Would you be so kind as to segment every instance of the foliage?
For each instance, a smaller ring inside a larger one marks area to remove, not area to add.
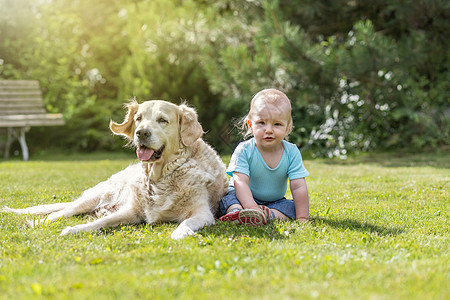
[[[255,34],[235,45],[231,45],[221,51],[219,60],[211,63],[207,69],[213,91],[221,92],[223,101],[240,108],[240,114],[244,115],[252,94],[266,87],[280,88],[287,93],[294,105],[294,121],[297,128],[290,138],[305,148],[311,148],[318,155],[346,157],[347,151],[364,150],[378,148],[407,148],[418,149],[448,145],[450,128],[449,117],[449,75],[448,38],[444,37],[449,25],[446,21],[449,4],[445,1],[379,1],[375,2],[351,1],[346,3],[327,1],[327,5],[316,1],[263,1],[264,18],[260,22],[252,23]]]
[[[33,128],[29,135],[32,147],[47,148],[58,140],[61,148],[84,150],[113,150],[122,146],[118,139],[112,139],[107,127],[110,119],[119,120],[123,117],[122,104],[135,95],[139,100],[164,99],[179,103],[186,100],[197,108],[208,140],[223,152],[231,152],[239,138],[233,129],[233,121],[246,113],[252,95],[263,88],[276,87],[287,93],[293,103],[295,129],[289,139],[315,155],[345,157],[349,151],[392,148],[426,149],[448,146],[450,129],[449,86],[449,2],[444,0],[418,1],[296,1],[282,0],[274,1],[206,0],[202,1],[158,0],[42,1],[20,0],[0,0],[0,79],[38,79],[43,89],[47,111],[63,113],[68,125],[62,128]]]
[[[123,118],[122,104],[135,96],[140,100],[155,99],[165,99],[180,103],[186,99],[199,109],[202,122],[208,124],[208,120],[214,119],[214,112],[218,110],[214,96],[208,90],[207,82],[199,64],[199,54],[201,50],[201,24],[205,23],[203,14],[195,14],[197,8],[194,2],[184,1],[182,6],[175,1],[95,1],[59,1],[35,4],[31,1],[22,0],[22,8],[13,6],[6,15],[17,15],[16,24],[0,21],[0,32],[6,33],[4,48],[0,48],[0,77],[7,78],[39,79],[44,93],[47,110],[62,112],[68,125],[61,129],[33,129],[30,134],[31,144],[51,145],[53,140],[58,140],[60,147],[87,150],[120,148],[122,143],[114,143],[108,129],[108,123],[111,118],[117,120]],[[11,32],[22,32],[28,33],[27,41],[23,41]],[[25,27],[31,15],[36,23],[34,27]],[[29,15],[21,17],[20,11],[28,11]],[[199,19],[193,23],[190,17]]]
[[[34,19],[27,16],[15,19],[16,24],[3,23],[1,33],[9,34],[14,28],[18,31],[11,37],[6,37],[4,47],[0,53],[11,51],[10,55],[3,56],[3,68],[0,68],[0,75],[8,79],[36,79],[40,81],[47,110],[51,112],[62,112],[67,122],[67,126],[63,130],[33,129],[30,135],[31,145],[39,144],[50,145],[54,144],[54,140],[59,140],[60,146],[81,149],[95,149],[99,145],[106,148],[110,135],[100,134],[105,132],[111,109],[108,104],[111,99],[103,93],[97,93],[95,89],[96,85],[104,81],[97,68],[92,66],[90,59],[89,45],[86,41],[90,34],[94,35],[92,28],[86,28],[88,24],[95,27],[96,22],[85,13],[78,12],[85,6],[59,2],[37,5],[30,1],[20,0],[24,3],[20,9],[13,6],[11,10],[12,16],[18,11],[33,12]],[[31,18],[35,25],[24,32],[28,34],[23,47],[20,33]],[[104,7],[98,7],[98,11],[104,11]],[[105,140],[102,136],[109,138]]]
[[[128,50],[130,54],[126,55],[124,63],[120,70],[119,99],[129,99],[135,96],[141,100],[158,99],[170,100],[178,104],[186,101],[197,109],[201,123],[205,125],[206,130],[211,128],[210,124],[215,120],[220,108],[217,104],[218,98],[209,91],[208,83],[201,65],[202,51],[207,46],[208,16],[208,9],[200,10],[195,1],[165,1],[141,1],[122,9],[122,16],[128,22],[124,29],[128,38]],[[212,135],[216,134],[213,127]]]
[[[312,223],[303,225],[295,222],[275,222],[263,227],[248,227],[219,223],[202,230],[195,236],[181,241],[172,241],[169,236],[177,224],[125,225],[97,232],[61,237],[57,236],[63,228],[91,220],[87,217],[72,217],[41,228],[28,228],[26,221],[31,217],[0,213],[0,299],[43,299],[89,298],[104,299],[118,298],[161,299],[212,299],[248,298],[315,299],[319,298],[348,299],[448,299],[450,292],[447,282],[450,270],[448,245],[450,237],[448,192],[449,162],[445,152],[405,156],[392,153],[350,157],[346,161],[334,160],[306,160],[305,164],[312,175],[307,179],[310,196]],[[0,164],[0,206],[23,207],[30,205],[74,200],[83,191],[133,162],[132,156],[86,155],[41,157],[31,162],[11,161]]]

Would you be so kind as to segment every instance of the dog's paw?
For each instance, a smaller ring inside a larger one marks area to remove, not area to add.
[[[33,219],[34,220],[27,220],[27,225],[32,228],[39,228],[40,224],[41,223],[37,220]]]
[[[32,228],[42,228],[49,224],[47,220],[45,219],[38,219],[34,218],[30,220],[27,220],[27,225]]]
[[[183,226],[181,225],[172,232],[171,237],[172,239],[177,240],[183,239],[189,236],[191,236],[195,235],[195,232],[193,230],[186,226]]]
[[[79,230],[77,230],[76,226],[72,227],[69,226],[67,227],[61,231],[60,237],[61,236],[66,236],[64,235],[74,234],[79,232]]]

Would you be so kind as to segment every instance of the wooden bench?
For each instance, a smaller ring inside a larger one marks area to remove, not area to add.
[[[25,134],[31,127],[46,126],[60,126],[65,124],[61,114],[50,114],[46,112],[43,103],[42,94],[39,86],[39,82],[34,80],[0,80],[0,128],[7,128],[7,138],[4,157],[8,160],[11,143],[17,138],[21,146],[24,162],[29,159],[28,149],[25,138]]]

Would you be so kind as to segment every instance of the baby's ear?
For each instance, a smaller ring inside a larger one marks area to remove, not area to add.
[[[180,135],[182,143],[186,146],[192,146],[203,134],[203,130],[201,125],[198,121],[197,113],[194,109],[182,103],[179,107],[179,121]]]
[[[247,120],[246,125],[247,123],[247,128],[251,130],[252,130],[252,124],[251,120]]]
[[[110,123],[110,129],[114,134],[123,136],[129,140],[132,140],[133,138],[135,128],[134,117],[139,107],[139,106],[138,102],[134,99],[129,102],[129,103],[125,104],[126,109],[127,107],[127,112],[123,122],[119,124],[111,120]]]

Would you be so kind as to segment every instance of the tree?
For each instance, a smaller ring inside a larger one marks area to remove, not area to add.
[[[448,144],[449,123],[448,112],[448,54],[444,49],[448,49],[448,38],[443,38],[448,22],[448,4],[444,1],[411,1],[401,2],[387,0],[374,2],[350,1],[345,3],[333,1],[324,2],[312,1],[293,2],[263,1],[263,19],[252,23],[253,36],[235,45],[230,45],[220,52],[220,57],[208,66],[208,75],[213,91],[222,93],[223,107],[239,107],[241,116],[245,113],[252,95],[258,90],[268,87],[278,88],[286,92],[293,102],[295,130],[290,138],[303,147],[311,149],[317,155],[337,156],[344,157],[349,151],[396,147],[409,147],[421,149],[425,146],[435,146]]]
[[[294,130],[289,139],[319,156],[344,156],[350,151],[395,148],[421,149],[448,145],[450,128],[449,89],[449,2],[444,0],[315,1],[311,0],[294,1],[186,0],[140,0],[58,1],[0,0],[0,77],[7,79],[36,79],[40,81],[47,110],[62,112],[67,122],[66,127],[41,130],[33,128],[28,137],[40,142],[30,144],[45,147],[57,139],[62,147],[81,150],[114,149],[120,148],[123,142],[112,140],[107,126],[110,118],[118,120],[124,116],[120,105],[135,95],[139,100],[164,99],[178,103],[185,100],[197,108],[208,140],[220,150],[230,153],[240,138],[233,128],[234,121],[246,113],[253,94],[264,88],[273,87],[283,90],[293,102]]]

